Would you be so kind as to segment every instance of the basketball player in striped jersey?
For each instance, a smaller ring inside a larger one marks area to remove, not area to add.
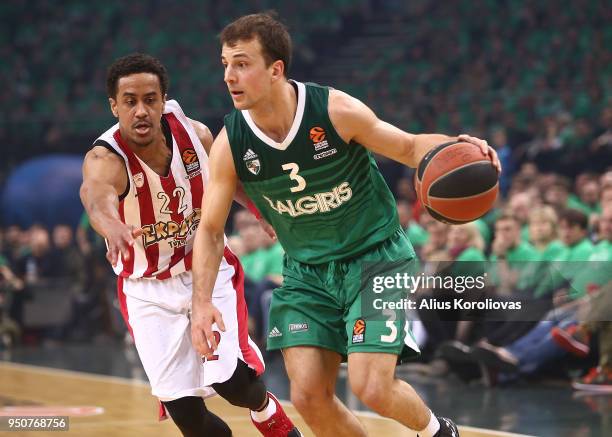
[[[253,423],[266,437],[300,436],[274,396],[268,393],[260,377],[264,369],[261,353],[248,336],[242,269],[237,257],[225,246],[212,299],[225,321],[213,327],[218,347],[215,354],[205,358],[198,354],[191,343],[190,318],[192,295],[192,256],[193,238],[201,216],[202,198],[208,176],[208,151],[213,140],[207,126],[187,118],[176,101],[166,99],[168,80],[166,69],[157,59],[144,54],[133,54],[116,60],[108,69],[107,88],[111,111],[119,122],[102,134],[85,157],[81,198],[94,227],[108,241],[107,257],[118,276],[118,290],[121,309],[152,387],[152,392],[160,401],[162,415],[168,412],[184,436],[231,436],[231,431],[224,421],[206,409],[203,399],[217,392],[232,404],[250,409]],[[236,197],[243,205],[249,206],[245,195]]]
[[[241,17],[224,28],[220,36],[224,79],[236,108],[225,117],[225,127],[214,141],[210,157],[211,175],[201,222],[194,244],[194,287],[192,329],[193,344],[202,355],[215,354],[211,320],[219,323],[211,296],[224,246],[223,229],[239,181],[266,220],[274,229],[285,251],[282,285],[273,292],[269,317],[268,349],[281,349],[290,381],[292,402],[317,436],[360,437],[367,435],[365,428],[334,394],[340,362],[347,358],[349,383],[356,396],[369,408],[406,426],[421,437],[458,437],[457,426],[449,419],[436,417],[410,385],[394,376],[397,361],[419,352],[407,325],[405,310],[375,312],[367,303],[373,292],[366,278],[393,278],[397,274],[412,272],[415,253],[398,220],[395,202],[370,152],[379,153],[413,168],[432,147],[454,139],[438,134],[412,135],[378,119],[366,105],[341,91],[288,79],[287,72],[291,55],[291,40],[286,28],[269,14],[255,14]],[[499,162],[494,151],[485,141],[465,135],[458,138],[477,145],[499,170]],[[376,296],[397,303],[406,290],[399,287]]]

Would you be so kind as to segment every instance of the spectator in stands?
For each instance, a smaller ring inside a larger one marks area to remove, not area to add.
[[[30,297],[31,292],[31,288],[39,284],[43,279],[51,276],[52,272],[52,259],[50,253],[50,241],[49,234],[46,229],[38,225],[34,225],[24,234],[29,238],[28,246],[14,264],[16,274],[25,284],[24,291],[14,295],[9,311],[9,315],[19,326],[23,326],[24,307],[26,299]]]
[[[566,281],[573,279],[579,272],[581,266],[580,262],[588,261],[593,252],[594,248],[592,243],[588,238],[588,219],[586,215],[580,211],[572,209],[567,209],[559,215],[559,233],[560,239],[565,247],[564,251],[560,254],[556,261],[562,263],[562,271]],[[568,291],[562,290],[555,295],[555,305],[561,305],[573,299],[580,297],[577,293],[585,292],[582,290],[577,290],[571,287]]]
[[[424,227],[428,235],[428,241],[422,246],[421,253],[421,258],[425,261],[433,261],[448,260],[446,250],[447,238],[450,227],[449,225],[430,218],[425,224]]]
[[[586,214],[588,218],[601,212],[601,208],[599,203],[600,191],[599,181],[596,175],[592,174],[582,174],[577,177],[575,186],[577,195],[570,194],[567,207],[579,210]]]
[[[607,293],[594,300],[598,303],[594,320],[600,321],[609,316],[612,303],[607,289],[603,287],[612,282],[612,272],[601,265],[612,261],[612,252],[609,247],[612,236],[612,206],[606,206],[603,218],[603,234],[607,238],[596,251],[588,251],[583,247],[576,246],[582,241],[579,231],[562,231],[563,238],[569,248],[565,259],[576,261],[589,261],[589,263],[580,263],[577,267],[567,264],[560,265],[569,283],[570,292],[564,294],[570,298],[557,308],[527,334],[516,341],[503,347],[495,347],[485,342],[479,344],[472,353],[477,359],[492,367],[511,374],[527,374],[535,372],[548,362],[563,357],[566,353],[569,346],[573,346],[585,356],[588,351],[580,348],[578,342],[571,344],[569,339],[577,333],[577,322],[580,314],[590,311],[590,296],[586,293],[596,291]],[[603,362],[607,366],[601,371],[592,372],[582,381],[578,383],[580,387],[610,386],[611,377],[608,360]],[[578,227],[582,230],[586,228],[586,216],[577,210],[568,210],[561,218],[561,224],[570,228]],[[595,329],[603,329],[604,336],[608,335],[608,326],[596,323],[589,328]],[[604,346],[605,359],[609,360],[609,345]],[[588,254],[587,258],[578,259]],[[571,253],[572,247],[575,252]]]
[[[589,354],[591,337],[594,333],[599,335],[599,361],[598,366],[590,370],[586,376],[575,381],[573,385],[575,389],[602,392],[612,392],[612,321],[608,320],[612,310],[612,281],[610,277],[611,273],[606,271],[603,278],[603,287],[595,293],[592,299],[585,307],[584,314],[579,314],[578,320],[582,320],[582,322],[564,327],[555,327],[551,332],[553,340],[565,350],[579,357],[584,357]],[[595,248],[591,260],[601,264],[598,268],[605,269],[612,259],[612,202],[604,204],[599,224],[600,241]]]
[[[506,210],[517,219],[520,227],[520,236],[523,241],[527,242],[529,239],[529,233],[527,224],[530,211],[534,208],[540,205],[541,201],[539,195],[532,192],[525,190],[526,191],[514,193],[508,201]]]
[[[55,277],[69,277],[73,278],[75,290],[76,293],[80,293],[83,289],[87,279],[85,261],[74,241],[72,228],[66,224],[59,224],[54,227],[52,233],[52,238],[53,246],[51,252],[51,269],[50,276]]]
[[[542,206],[531,211],[528,222],[529,230],[529,240],[532,245],[540,255],[539,257],[540,261],[551,261],[557,258],[560,253],[563,249],[563,244],[557,238],[557,225],[558,219],[555,210],[549,206]]]
[[[544,202],[554,208],[557,213],[559,213],[567,208],[570,191],[570,186],[569,182],[565,177],[557,176],[553,182],[544,193]]]
[[[6,228],[4,236],[4,240],[2,249],[2,253],[11,264],[13,265],[22,254],[25,248],[24,245],[24,232],[19,225],[11,225]]]
[[[504,213],[495,221],[495,236],[492,244],[490,260],[492,262],[491,279],[497,288],[497,294],[506,295],[513,294],[515,290],[525,290],[530,284],[531,262],[539,260],[539,256],[536,250],[522,236],[521,221],[516,215],[509,213]],[[528,217],[528,209],[526,212]]]

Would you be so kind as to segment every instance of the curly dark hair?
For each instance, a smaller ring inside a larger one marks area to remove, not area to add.
[[[138,73],[151,73],[158,76],[160,84],[162,96],[166,95],[169,84],[169,79],[167,71],[164,65],[156,58],[146,54],[140,53],[134,53],[115,60],[110,66],[107,71],[106,87],[108,96],[112,98],[116,98],[117,90],[117,85],[120,78]]]

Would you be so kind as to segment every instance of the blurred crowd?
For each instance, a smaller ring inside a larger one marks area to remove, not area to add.
[[[432,270],[468,263],[493,262],[496,270],[492,298],[503,300],[515,295],[531,298],[529,319],[485,323],[463,320],[461,315],[433,320],[415,313],[415,334],[424,354],[412,370],[440,377],[454,373],[467,380],[482,378],[489,385],[547,374],[576,376],[575,387],[612,386],[611,323],[600,322],[612,314],[610,284],[599,278],[586,280],[580,270],[568,267],[560,279],[539,270],[555,263],[611,262],[612,216],[612,53],[612,10],[604,1],[520,2],[487,0],[447,2],[317,0],[290,3],[270,0],[243,0],[232,2],[177,2],[165,1],[81,3],[40,0],[0,3],[0,13],[8,19],[0,31],[0,54],[10,62],[0,63],[0,75],[12,84],[0,97],[0,139],[12,147],[0,166],[0,173],[33,155],[63,151],[82,152],[110,122],[104,87],[105,66],[119,56],[138,49],[160,57],[171,73],[170,97],[177,98],[190,113],[213,127],[230,107],[219,66],[217,41],[210,37],[235,15],[274,7],[289,25],[294,41],[296,78],[316,79],[322,54],[335,55],[342,43],[317,48],[322,36],[348,42],[370,18],[377,20],[402,43],[383,51],[364,48],[352,73],[332,85],[361,97],[383,118],[414,132],[468,133],[485,138],[496,148],[503,164],[498,205],[486,216],[467,225],[449,226],[432,219],[419,204],[412,187],[412,171],[380,157],[379,166],[396,197],[399,216],[425,268]],[[16,224],[0,228],[0,349],[19,342],[29,344],[123,336],[125,332],[116,307],[114,276],[104,257],[105,245],[84,216],[76,230],[61,224],[49,230],[37,224],[25,230]],[[272,291],[281,281],[283,249],[266,235],[249,212],[234,212],[229,243],[243,263],[251,334],[265,344],[267,312]],[[48,299],[65,308],[61,316],[52,317]],[[197,16],[198,23],[185,28],[186,19]]]
[[[171,79],[169,97],[178,99],[187,111],[217,132],[231,103],[222,79],[216,33],[235,16],[273,8],[288,25],[295,43],[291,76],[299,80],[320,81],[362,98],[384,119],[413,132],[471,133],[483,137],[495,137],[498,144],[520,149],[517,153],[536,155],[541,164],[572,177],[584,169],[603,172],[602,157],[610,143],[611,114],[605,111],[612,92],[612,23],[612,10],[604,0],[582,0],[561,2],[474,0],[441,3],[429,0],[411,2],[368,0],[315,0],[289,3],[278,0],[239,0],[223,2],[148,0],[127,3],[116,0],[86,3],[44,0],[0,2],[4,26],[0,30],[1,76],[12,84],[0,97],[0,138],[13,149],[0,165],[1,173],[26,158],[45,153],[69,152],[80,153],[113,120],[108,109],[104,77],[107,66],[118,57],[137,50],[156,56],[168,67]],[[358,54],[350,56],[350,68],[328,83],[324,76],[342,61],[342,49],[359,38],[362,42]],[[374,40],[381,32],[399,43],[381,47]],[[377,25],[382,30],[368,40],[368,27]]]
[[[462,312],[442,311],[432,318],[430,313],[412,315],[416,321],[417,342],[422,346],[424,363],[412,366],[414,371],[439,376],[454,373],[465,379],[482,378],[489,385],[511,381],[519,377],[585,375],[573,383],[576,388],[612,390],[612,269],[612,172],[579,174],[573,184],[561,174],[539,171],[535,164],[528,162],[522,166],[510,183],[507,196],[486,216],[469,224],[452,226],[436,221],[416,203],[407,180],[400,180],[398,204],[399,219],[416,248],[425,271],[478,274],[487,271],[492,283],[485,293],[478,296],[480,300],[510,301],[521,300],[525,308],[513,315],[508,311],[506,320],[473,321]],[[434,296],[450,299],[457,296],[446,296],[438,290],[419,290],[421,299]]]
[[[308,2],[284,2],[280,0],[239,0],[219,2],[161,0],[85,2],[42,0],[17,0],[9,2],[0,2],[0,14],[3,18],[3,25],[0,29],[0,53],[4,62],[0,63],[0,76],[12,84],[0,98],[0,138],[11,144],[13,152],[0,164],[0,171],[34,155],[62,152],[81,153],[88,144],[113,121],[108,106],[105,84],[106,68],[117,58],[136,51],[145,52],[159,58],[167,68],[171,77],[169,97],[178,99],[191,115],[218,130],[222,117],[231,103],[223,82],[217,35],[224,26],[240,15],[270,9],[276,10],[291,29],[295,47],[293,61],[296,71],[304,70],[314,59],[307,43],[310,34],[323,31],[329,34],[339,29],[343,15],[361,7],[368,0],[312,0]]]

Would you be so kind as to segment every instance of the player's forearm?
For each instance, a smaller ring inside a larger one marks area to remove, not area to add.
[[[84,183],[81,187],[80,194],[82,203],[89,217],[92,226],[101,236],[106,237],[106,230],[110,225],[121,221],[118,209],[119,203],[116,192],[112,189],[110,190],[92,183]]]
[[[196,233],[193,251],[193,306],[197,307],[199,304],[212,301],[212,295],[223,253],[225,245],[223,232],[215,233],[201,227]]]
[[[250,199],[249,198],[244,190],[242,186],[242,184],[238,183],[236,187],[236,190],[233,199],[242,206],[246,208],[248,208]]]
[[[456,139],[456,137],[450,137],[446,135],[440,134],[420,134],[418,135],[414,135],[413,146],[413,167],[417,167],[423,158],[430,150],[436,146]]]

